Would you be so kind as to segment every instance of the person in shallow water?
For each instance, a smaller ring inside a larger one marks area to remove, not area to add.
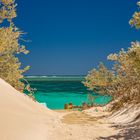
[[[73,109],[73,104],[71,103],[67,104],[65,104],[64,107],[64,109]]]
[[[69,103],[69,109],[72,109],[73,108],[73,104],[71,103]]]
[[[90,107],[87,103],[83,102],[82,105],[83,106],[75,106],[71,103],[67,104],[64,105],[64,109],[71,109],[80,108],[84,110],[85,109],[87,109],[91,107],[91,105]]]
[[[64,109],[68,109],[68,106],[70,105],[66,104],[64,105]]]

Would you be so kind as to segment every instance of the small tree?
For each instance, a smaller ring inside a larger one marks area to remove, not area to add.
[[[83,82],[85,86],[86,86],[91,90],[97,91],[99,93],[107,94],[111,95],[114,100],[113,99],[112,106],[113,104],[112,109],[117,109],[121,108],[125,104],[130,104],[130,103],[134,104],[139,103],[140,97],[140,44],[137,40],[137,42],[133,42],[132,41],[131,46],[126,52],[123,48],[119,53],[111,54],[108,56],[108,60],[114,61],[114,65],[112,71],[108,71],[103,64],[100,64],[98,69],[93,69],[86,77],[84,82]],[[129,22],[130,25],[135,27],[136,29],[140,29],[140,12],[136,11]],[[140,2],[137,3],[140,9]]]
[[[26,50],[24,45],[20,45],[19,41],[20,41],[21,38],[23,33],[15,26],[12,20],[16,17],[16,5],[14,0],[0,0],[0,77],[6,81],[18,90],[21,91],[23,91],[24,87],[24,83],[20,82],[23,77],[22,73],[29,69],[29,67],[28,66],[23,69],[21,69],[21,64],[18,59],[17,54],[23,53],[26,54],[29,52]]]
[[[132,42],[131,47],[126,51],[122,50],[117,54],[110,54],[108,57],[108,59],[113,61],[115,62],[114,67],[114,72],[116,76],[116,81],[115,81],[113,90],[108,90],[114,98],[118,100],[115,100],[120,104],[133,102],[134,103],[139,102],[140,96],[140,43],[138,42]]]
[[[91,70],[85,78],[85,81],[84,79],[83,83],[88,89],[100,94],[108,94],[107,90],[110,86],[111,88],[112,82],[114,80],[114,76],[112,71],[107,70],[107,69],[104,65],[103,63],[100,63],[97,69],[95,69]]]

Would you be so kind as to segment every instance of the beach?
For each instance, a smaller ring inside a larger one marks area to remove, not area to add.
[[[53,111],[34,101],[24,94],[19,92],[7,83],[4,80],[0,79],[0,107],[1,105],[0,112],[0,138],[3,140],[41,140],[79,140],[79,139],[83,140],[87,140],[106,139],[110,137],[114,138],[120,134],[122,129],[121,127],[125,127],[129,125],[134,125],[128,121],[137,120],[134,122],[138,124],[139,117],[137,119],[139,111],[137,107],[132,111],[137,111],[137,114],[129,113],[128,110],[129,118],[127,121],[124,119],[123,125],[116,121],[117,120],[124,117],[122,112],[117,116],[111,117],[110,113],[104,108],[97,108],[98,112],[93,108],[86,110],[82,112],[76,111],[67,111],[63,110],[59,111]],[[136,134],[139,134],[139,126],[137,126]],[[125,139],[125,136],[122,135],[121,139]],[[114,117],[116,122],[116,123],[112,121]],[[139,137],[138,135],[135,139],[137,140]],[[120,127],[115,126],[121,126]]]
[[[140,43],[139,38],[140,20],[140,1],[124,1],[120,0],[116,1],[83,1],[79,0],[61,1],[56,0],[52,1],[37,1],[27,0],[23,1],[9,0],[0,0],[0,140],[140,140]],[[134,9],[134,3],[138,8]],[[26,58],[22,56],[29,54]],[[132,31],[133,27],[137,31]]]

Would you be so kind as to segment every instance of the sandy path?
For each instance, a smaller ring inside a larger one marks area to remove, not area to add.
[[[100,136],[105,137],[112,136],[110,135],[115,135],[118,131],[113,128],[111,124],[108,124],[102,121],[101,122],[101,117],[94,117],[87,114],[83,112],[75,111],[56,111],[59,112],[63,117],[61,118],[62,126],[61,124],[61,129],[56,129],[55,132],[56,132],[54,136],[51,137],[51,139],[56,140],[58,140],[58,136],[57,139],[55,135],[59,136],[59,139],[64,140],[95,140],[99,138]]]
[[[93,124],[97,123],[97,118],[93,117],[82,112],[74,111],[76,112],[73,112],[64,116],[62,119],[62,122],[68,124],[78,124],[81,125],[79,124],[84,125],[86,124],[91,125],[95,125]]]
[[[56,111],[59,112],[63,117],[61,118],[62,126],[62,130],[57,130],[58,134],[60,131],[61,135],[60,138],[63,140],[140,140],[140,119],[139,115],[140,111],[139,110],[139,106],[135,107],[132,107],[132,109],[128,108],[125,108],[120,111],[120,113],[116,113],[117,115],[120,114],[122,115],[116,116],[111,117],[111,122],[110,119],[111,114],[105,111],[105,109],[100,107],[96,108],[92,108],[88,110],[82,111],[84,112],[74,111],[64,111],[66,110]],[[126,110],[128,110],[126,115],[125,109]],[[129,117],[126,117],[127,114],[129,114]],[[122,123],[118,123],[117,121],[121,122]],[[98,112],[95,110],[98,109]],[[58,135],[57,132],[56,135]]]

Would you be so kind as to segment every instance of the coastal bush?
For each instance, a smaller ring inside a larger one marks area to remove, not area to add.
[[[123,106],[123,104],[130,103],[138,103],[140,99],[140,43],[138,42],[133,42],[132,41],[131,46],[127,51],[124,51],[123,49],[117,54],[110,54],[108,57],[109,60],[114,61],[114,65],[113,69],[115,74],[116,79],[115,82],[113,80],[114,85],[113,83],[114,88],[111,88],[114,90],[110,90],[109,88],[108,92],[112,95],[115,100],[114,104],[114,108],[121,106]]]
[[[100,94],[101,95],[110,95],[112,98],[112,109],[117,109],[123,106],[124,104],[129,103],[139,103],[140,99],[140,43],[138,42],[133,42],[132,41],[131,46],[127,51],[125,51],[122,49],[119,53],[111,54],[108,56],[108,60],[114,61],[114,65],[112,69],[113,70],[107,70],[107,69],[101,62],[99,65],[97,69],[94,69],[90,71],[83,82],[83,83],[88,89]]]
[[[108,91],[108,87],[111,87],[112,83],[112,81],[113,81],[115,77],[114,76],[113,71],[107,70],[107,69],[104,65],[103,63],[100,63],[97,69],[93,68],[95,69],[91,70],[85,78],[85,80],[83,82],[84,85],[90,90],[94,91],[96,93],[103,94],[101,95],[108,94],[107,89]]]
[[[12,20],[17,16],[16,13],[16,5],[14,0],[0,0],[0,77],[6,81],[18,90],[21,91],[23,91],[24,87],[24,83],[20,80],[23,79],[23,75],[22,75],[25,71],[29,69],[29,66],[28,66],[23,69],[21,69],[21,64],[17,56],[18,54],[22,53],[27,54],[28,52],[25,48],[25,46],[20,44],[20,43],[22,40],[22,38],[23,32],[18,29],[14,24]]]
[[[99,65],[97,69],[94,69],[90,71],[83,82],[84,85],[89,89],[100,94],[107,94],[111,96],[112,96],[112,110],[116,110],[122,107],[126,104],[130,103],[135,104],[139,103],[140,99],[140,42],[136,41],[137,42],[132,42],[130,46],[126,52],[124,49],[121,49],[119,53],[110,54],[106,59],[110,60],[114,62],[113,68],[111,70],[107,70],[107,69],[102,63],[100,64]],[[133,15],[130,21],[129,22],[130,25],[135,27],[136,29],[140,29],[140,12],[138,11],[133,14]],[[136,4],[140,7],[140,1]]]

